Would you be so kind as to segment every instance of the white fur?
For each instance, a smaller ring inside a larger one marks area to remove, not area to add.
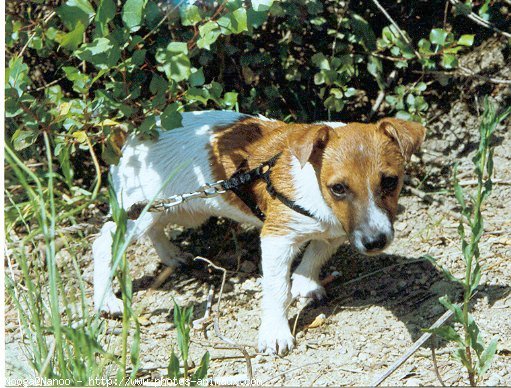
[[[374,236],[380,233],[384,234],[387,242],[386,247],[392,242],[394,235],[392,224],[387,214],[376,204],[369,180],[367,181],[368,199],[367,211],[364,223],[361,223],[357,229],[353,233],[353,243],[358,251],[368,254],[367,250],[363,243],[364,236]]]
[[[200,112],[183,113],[183,127],[168,131],[160,131],[159,141],[140,141],[134,136],[130,137],[123,149],[123,155],[118,164],[110,169],[114,189],[120,204],[126,209],[136,202],[156,198],[166,198],[172,195],[194,191],[207,182],[211,184],[214,180],[209,164],[208,146],[213,135],[213,128],[217,126],[229,125],[246,116],[235,112],[227,111],[206,111]],[[189,227],[197,227],[211,216],[223,216],[242,222],[261,225],[260,220],[251,215],[247,215],[226,201],[222,196],[212,198],[192,200],[181,205],[164,214],[146,214],[142,220],[128,221],[128,232],[136,228],[134,240],[146,234],[150,237],[160,258],[166,265],[175,266],[179,264],[179,250],[168,240],[163,230],[166,224],[174,223]],[[111,248],[112,240],[111,234],[115,232],[115,223],[106,223],[93,245],[94,265],[94,297],[96,309],[115,315],[122,313],[122,305],[112,292]],[[170,181],[157,196],[164,183],[172,175]]]
[[[294,347],[294,339],[291,333],[288,323],[286,310],[291,300],[290,287],[290,276],[289,278],[290,267],[293,259],[299,251],[300,244],[296,241],[290,240],[289,236],[266,236],[261,238],[261,244],[263,275],[263,288],[262,311],[261,325],[259,335],[259,351],[282,355],[284,355]]]
[[[322,265],[335,251],[346,235],[341,225],[323,198],[314,169],[309,162],[302,169],[298,160],[293,160],[291,168],[296,194],[292,199],[313,214],[314,219],[292,211],[291,233],[285,236],[266,236],[261,239],[263,278],[262,319],[259,338],[259,350],[283,355],[294,347],[294,339],[288,326],[286,310],[291,299],[291,288],[295,297],[322,297],[325,291],[319,283],[319,272]],[[111,168],[113,186],[120,204],[126,209],[136,202],[194,191],[203,184],[213,182],[214,178],[210,166],[208,149],[214,135],[213,128],[231,124],[246,116],[238,113],[227,111],[207,111],[201,112],[183,113],[183,127],[168,131],[161,131],[158,141],[140,141],[134,136],[130,137],[123,149],[123,155],[118,165]],[[149,213],[135,221],[129,220],[127,228],[135,240],[145,234],[149,236],[161,260],[170,267],[176,267],[183,259],[181,251],[168,240],[163,228],[171,222],[188,227],[196,227],[212,216],[228,217],[237,221],[262,226],[261,221],[252,215],[247,215],[225,200],[223,195],[211,198],[191,200],[164,213]],[[116,224],[109,222],[104,225],[98,238],[93,244],[94,266],[94,300],[96,309],[115,315],[122,313],[122,302],[116,298],[112,290],[111,247]],[[293,276],[293,288],[290,284],[290,265],[302,245],[314,239],[308,247],[301,263]],[[333,127],[341,126],[343,123],[325,123]],[[166,187],[161,188],[170,176],[170,180]],[[271,120],[260,116],[261,120]]]
[[[337,128],[346,126],[346,123],[340,122],[334,122],[326,121],[322,121],[315,124],[323,124],[328,126],[332,128]]]
[[[320,189],[319,182],[312,164],[308,162],[302,168],[297,158],[292,157],[291,164],[291,172],[295,194],[292,199],[300,206],[312,214],[314,218],[308,217],[295,212],[293,215],[295,220],[294,227],[299,235],[303,236],[307,236],[307,240],[316,239],[330,239],[342,237],[346,234],[340,222],[335,215],[324,199]]]
[[[340,245],[347,240],[345,238],[339,238],[331,240],[312,240],[305,251],[301,262],[292,275],[292,284],[291,293],[293,298],[310,298],[318,300],[322,299],[326,294],[324,289],[319,280],[319,276],[321,268],[326,261],[335,253]]]

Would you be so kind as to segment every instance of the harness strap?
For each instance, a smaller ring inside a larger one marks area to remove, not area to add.
[[[244,173],[243,169],[246,165],[246,161],[240,165],[235,173],[227,180],[222,183],[222,187],[226,190],[232,191],[247,205],[254,215],[262,221],[264,221],[266,217],[264,213],[257,204],[250,190],[247,190],[249,184],[259,179],[263,179],[266,184],[266,191],[274,198],[276,198],[289,208],[303,215],[314,218],[310,212],[299,205],[295,202],[276,190],[271,181],[270,173],[272,168],[276,163],[281,154],[280,152],[267,161],[262,163],[257,167]]]

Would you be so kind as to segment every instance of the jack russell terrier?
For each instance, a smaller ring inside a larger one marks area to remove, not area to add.
[[[147,234],[164,265],[175,267],[183,262],[180,250],[170,242],[163,229],[169,224],[177,224],[190,228],[198,227],[212,216],[225,217],[260,227],[263,278],[262,314],[258,345],[261,352],[284,355],[294,347],[294,340],[288,324],[286,309],[292,298],[299,297],[321,299],[326,293],[319,280],[320,269],[342,243],[348,241],[360,252],[366,255],[380,254],[394,238],[393,224],[398,206],[398,197],[402,187],[405,163],[424,141],[425,128],[417,123],[391,118],[384,118],[374,124],[327,122],[311,124],[293,124],[227,111],[183,112],[182,127],[168,131],[160,131],[158,141],[142,141],[133,136],[126,142],[120,162],[110,170],[118,202],[126,209],[138,202],[194,191],[201,185],[227,179],[242,170],[250,170],[266,163],[267,171],[264,179],[257,179],[234,193],[230,190],[221,196],[192,200],[158,213],[148,212],[136,221],[128,220],[127,231],[133,231],[133,240]],[[94,269],[94,301],[96,310],[113,315],[122,314],[123,303],[114,295],[111,284],[112,234],[115,230],[115,222],[106,222],[93,245]],[[293,260],[305,245],[303,258],[291,277],[290,270]],[[157,194],[173,172],[175,174],[165,187]]]

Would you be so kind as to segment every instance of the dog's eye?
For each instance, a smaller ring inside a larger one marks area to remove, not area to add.
[[[339,199],[343,199],[345,198],[348,191],[348,190],[347,186],[341,183],[337,183],[330,186],[330,189],[332,193],[335,197]]]
[[[397,176],[383,176],[381,180],[381,188],[384,194],[388,194],[392,192],[397,188],[399,180]]]

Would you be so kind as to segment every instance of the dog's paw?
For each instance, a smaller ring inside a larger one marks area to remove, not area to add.
[[[103,303],[99,308],[99,302],[95,303],[96,310],[101,314],[106,316],[113,317],[121,317],[123,313],[124,306],[123,305],[123,301],[113,295],[109,297],[105,297]]]
[[[262,353],[284,356],[294,348],[295,340],[289,328],[287,321],[283,324],[276,324],[272,322],[271,324],[262,324],[259,333],[258,350]]]
[[[317,301],[321,300],[326,297],[326,292],[323,286],[316,281],[302,275],[296,274],[292,274],[292,281],[291,294],[293,298],[307,298],[312,299]]]

